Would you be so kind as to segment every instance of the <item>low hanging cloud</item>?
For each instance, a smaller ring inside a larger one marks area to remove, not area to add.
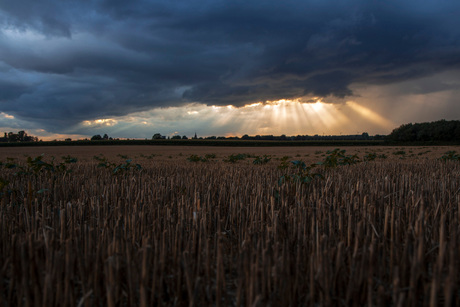
[[[353,90],[355,84],[374,86],[393,84],[424,78],[447,71],[458,71],[460,67],[460,3],[452,1],[377,1],[357,0],[344,2],[335,0],[315,1],[285,1],[278,3],[263,1],[109,1],[80,1],[72,3],[55,0],[34,1],[18,0],[0,2],[0,110],[19,119],[36,123],[50,131],[70,131],[80,122],[125,115],[160,107],[180,106],[190,103],[240,106],[260,101],[316,97],[332,102],[362,94]],[[445,91],[456,86],[456,82],[443,85]],[[428,94],[439,89],[428,86],[423,89]]]

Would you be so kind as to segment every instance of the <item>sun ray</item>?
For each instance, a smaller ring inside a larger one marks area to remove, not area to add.
[[[311,117],[313,117],[319,122],[322,127],[326,126],[326,123],[323,118],[322,114],[320,114],[320,108],[316,107],[312,104],[305,104],[306,108],[307,106],[308,108],[307,114],[312,114],[316,115]],[[318,128],[319,127],[315,127],[316,132]]]
[[[300,114],[301,112],[302,123],[298,124],[300,129],[302,130],[302,125],[304,125],[303,131],[304,129],[307,133],[311,133],[312,130],[313,132],[313,127],[312,123],[311,114],[307,111],[308,105],[309,104],[303,103],[299,104],[296,104],[297,113]],[[302,131],[300,131],[296,134],[302,134]]]
[[[291,115],[289,119],[290,121],[291,119],[291,124],[294,129],[295,134],[298,134],[298,131],[302,129],[301,116],[300,112],[299,112],[301,108],[299,103],[294,103],[289,106]]]
[[[145,131],[147,134],[150,128],[166,133],[180,129],[180,134],[187,135],[197,130],[202,131],[203,135],[212,135],[241,136],[245,134],[252,135],[283,135],[287,136],[325,134],[354,134],[364,127],[369,127],[369,123],[374,123],[373,127],[378,131],[382,129],[389,130],[396,125],[384,118],[376,112],[353,101],[349,101],[341,104],[325,103],[319,100],[291,100],[284,99],[275,101],[258,102],[241,107],[229,106],[209,106],[196,104],[172,108],[156,109],[130,114],[122,117],[106,118],[84,121],[80,124],[85,130],[110,128],[113,133],[121,133],[126,136],[129,131]]]
[[[381,127],[386,129],[390,129],[396,125],[389,120],[383,117],[377,113],[367,108],[352,101],[347,101],[347,106],[348,106],[362,117],[366,119],[371,122],[375,123]]]

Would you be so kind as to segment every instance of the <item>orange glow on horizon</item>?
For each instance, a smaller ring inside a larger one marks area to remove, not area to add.
[[[353,134],[365,132],[383,134],[397,126],[374,110],[352,101],[344,103],[324,103],[317,97],[309,100],[293,99],[295,100],[283,99],[275,101],[258,102],[239,107],[229,105],[223,106],[208,106],[200,104],[192,104],[180,107],[161,108],[129,114],[124,116],[83,121],[79,124],[83,129],[94,128],[95,132],[101,133],[101,129],[109,128],[107,133],[114,137],[134,137],[143,137],[139,132],[151,134],[159,132],[165,135],[180,129],[180,134],[189,136],[199,129],[202,135],[214,135],[235,136],[247,134],[252,135],[285,135],[289,136],[302,135],[326,135]],[[56,135],[48,138],[56,138],[65,137]]]

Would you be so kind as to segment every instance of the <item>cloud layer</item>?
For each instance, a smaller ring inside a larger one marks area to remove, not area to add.
[[[383,86],[427,78],[446,71],[459,71],[460,64],[460,2],[444,0],[405,1],[331,0],[286,1],[273,3],[269,1],[98,1],[18,0],[0,2],[0,110],[24,121],[32,122],[50,131],[70,131],[83,121],[124,115],[160,107],[181,106],[189,103],[241,106],[259,101],[319,97],[331,102],[361,95],[355,88],[370,86]],[[417,90],[427,94],[457,89],[459,73],[451,73],[456,79],[435,86],[428,84]]]

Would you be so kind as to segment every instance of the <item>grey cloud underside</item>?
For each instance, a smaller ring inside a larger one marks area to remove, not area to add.
[[[350,91],[350,84],[387,84],[414,79],[460,68],[460,5],[450,1],[407,1],[403,4],[396,1],[309,1],[286,1],[276,4],[260,1],[245,2],[241,1],[80,1],[73,4],[55,0],[33,1],[5,1],[0,4],[0,76],[0,110],[14,114],[24,119],[41,122],[51,129],[61,129],[87,119],[125,114],[155,107],[176,106],[190,102],[238,106],[259,101],[315,96],[332,100],[360,94]],[[10,33],[34,34],[33,40],[15,39]]]

